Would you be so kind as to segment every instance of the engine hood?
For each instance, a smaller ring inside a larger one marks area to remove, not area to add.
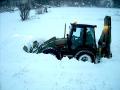
[[[59,38],[54,37],[50,38],[50,39],[46,41],[42,44],[39,46],[39,52],[37,53],[40,53],[44,50],[48,48],[53,48],[60,47],[62,45],[63,46],[67,44],[67,38]]]
[[[57,38],[55,41],[55,45],[60,46],[58,45],[63,45],[67,44],[67,39],[65,38]]]

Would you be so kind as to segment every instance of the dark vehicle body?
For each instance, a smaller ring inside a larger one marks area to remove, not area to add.
[[[23,47],[24,50],[29,53],[40,53],[51,54],[55,56],[56,56],[56,58],[60,60],[64,57],[66,56],[70,59],[74,57],[75,58],[78,60],[87,61],[89,60],[94,63],[100,62],[99,61],[102,57],[111,58],[112,56],[111,49],[110,51],[111,39],[111,18],[110,16],[106,16],[104,20],[104,28],[100,38],[98,44],[96,43],[95,30],[95,28],[98,26],[94,25],[80,24],[72,23],[70,26],[70,30],[69,35],[68,33],[66,38],[64,34],[64,38],[59,38],[53,37],[50,39],[46,41],[42,44],[39,45],[39,42],[35,41],[33,42],[33,46],[32,46],[29,48],[26,46]],[[65,26],[66,27],[66,23]],[[65,29],[66,32],[66,28]]]

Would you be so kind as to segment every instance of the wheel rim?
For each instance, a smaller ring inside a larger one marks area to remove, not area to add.
[[[86,54],[82,55],[79,57],[79,60],[84,61],[90,61],[91,63],[92,60],[90,56]]]

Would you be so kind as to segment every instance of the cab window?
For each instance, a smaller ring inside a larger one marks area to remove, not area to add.
[[[94,39],[94,28],[89,28],[91,27],[87,28],[86,37],[86,45],[91,46],[95,44],[94,41],[95,37]]]
[[[72,39],[71,37],[72,44],[71,48],[72,46],[72,49],[74,49],[81,45],[83,41],[82,38],[83,40],[83,28],[75,28],[77,29],[73,30]]]

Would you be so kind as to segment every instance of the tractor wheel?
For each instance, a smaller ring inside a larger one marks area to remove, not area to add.
[[[89,61],[93,63],[95,63],[95,58],[96,60],[94,53],[90,52],[92,51],[85,50],[81,50],[83,51],[79,51],[75,56],[76,59],[79,60],[85,61]]]
[[[72,56],[68,56],[69,59],[72,59],[74,57]]]
[[[62,57],[61,53],[57,50],[53,48],[48,48],[42,51],[44,52],[42,53],[46,54],[50,54],[54,56],[59,60],[63,59],[62,58]]]

